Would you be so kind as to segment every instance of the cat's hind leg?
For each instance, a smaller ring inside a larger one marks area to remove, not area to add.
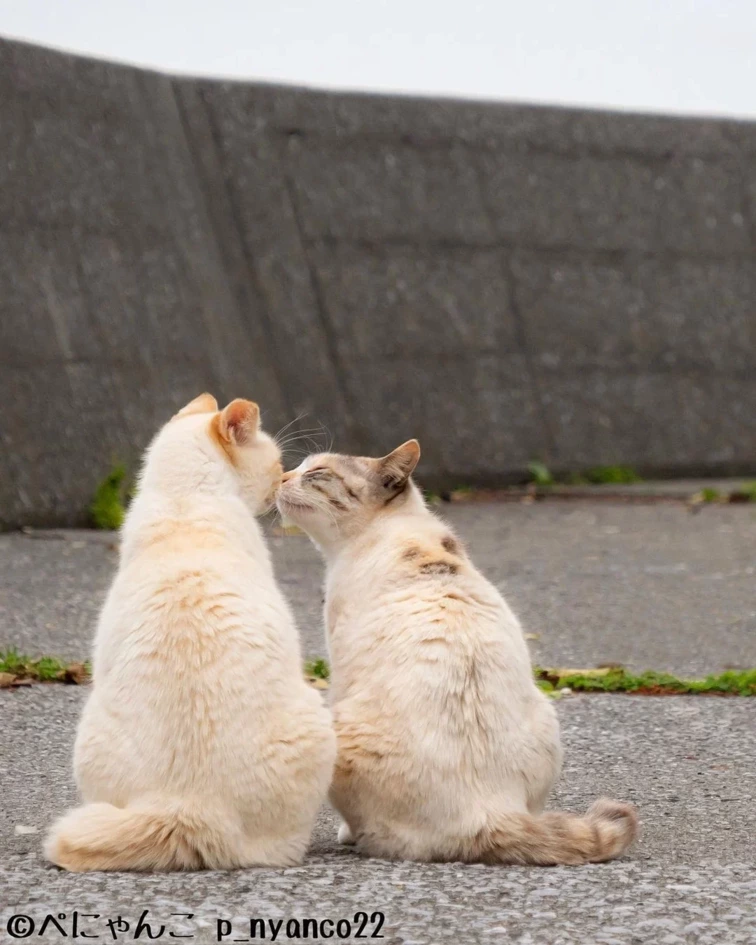
[[[334,769],[328,796],[330,802],[337,812],[341,820],[337,835],[338,843],[346,845],[356,845],[364,824],[363,814],[366,801],[369,802],[360,790],[360,783],[352,768],[340,764],[341,759],[337,759]]]
[[[339,827],[337,837],[339,843],[345,845],[355,845],[356,841],[351,830],[349,824],[345,821],[343,821]]]
[[[99,701],[97,693],[93,691],[86,703],[78,726],[74,749],[73,765],[75,781],[85,802],[107,802],[122,808],[133,794],[136,769],[134,754],[125,735]]]
[[[530,749],[524,769],[525,800],[529,814],[538,815],[544,811],[550,794],[561,772],[563,756],[560,739],[559,726],[552,705],[545,705],[532,722]]]
[[[237,868],[248,868],[258,866],[263,866],[280,868],[300,865],[303,861],[310,841],[310,834],[308,830],[290,835],[248,838],[235,850],[233,866]]]

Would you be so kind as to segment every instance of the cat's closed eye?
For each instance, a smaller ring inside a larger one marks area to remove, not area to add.
[[[332,477],[333,474],[331,470],[326,467],[318,467],[307,470],[303,475],[302,479],[323,479]]]

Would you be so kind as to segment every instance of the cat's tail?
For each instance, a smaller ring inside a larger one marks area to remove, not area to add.
[[[45,857],[62,868],[75,872],[112,870],[165,871],[231,867],[235,865],[232,847],[242,828],[219,810],[195,806],[171,799],[156,799],[121,809],[108,803],[90,803],[68,812],[53,825],[44,846]]]
[[[576,865],[613,859],[625,852],[637,835],[638,821],[636,810],[632,805],[603,798],[596,801],[583,816],[562,812],[548,812],[537,815],[522,813],[510,813],[501,818],[486,835],[480,860],[486,863],[529,865]]]

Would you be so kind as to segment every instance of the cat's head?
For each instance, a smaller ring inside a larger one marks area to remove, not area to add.
[[[340,538],[349,537],[359,533],[377,516],[385,510],[402,508],[407,502],[423,502],[411,477],[420,457],[420,444],[413,438],[382,458],[359,457],[330,453],[312,454],[297,468],[285,474],[276,501],[282,515],[306,532],[318,543],[325,546]]]
[[[142,486],[155,488],[166,496],[178,498],[201,494],[239,494],[254,513],[259,514],[271,505],[282,475],[280,450],[272,438],[260,429],[260,408],[250,400],[234,399],[221,411],[213,395],[204,393],[185,406],[162,429],[148,450],[141,479]]]

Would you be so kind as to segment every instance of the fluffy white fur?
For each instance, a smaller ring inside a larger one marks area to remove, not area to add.
[[[147,452],[139,489],[124,524],[119,568],[102,610],[95,642],[93,687],[79,724],[73,768],[85,805],[66,814],[53,826],[44,848],[48,859],[69,870],[169,870],[293,865],[303,860],[317,810],[327,791],[336,751],[329,711],[303,680],[299,639],[290,611],[276,584],[268,552],[254,515],[269,505],[281,476],[278,446],[259,429],[257,405],[236,400],[220,413],[214,398],[202,394],[162,429]]]
[[[326,623],[332,668],[331,694],[339,750],[329,797],[344,819],[339,838],[376,857],[427,860],[457,860],[496,863],[573,864],[609,859],[622,853],[636,834],[636,816],[631,806],[601,799],[583,816],[542,811],[560,770],[562,754],[555,708],[534,684],[530,660],[520,624],[498,591],[478,572],[450,528],[429,511],[410,477],[420,455],[417,441],[410,441],[382,460],[325,454],[309,457],[298,469],[286,475],[277,499],[281,513],[309,533],[327,561]]]

